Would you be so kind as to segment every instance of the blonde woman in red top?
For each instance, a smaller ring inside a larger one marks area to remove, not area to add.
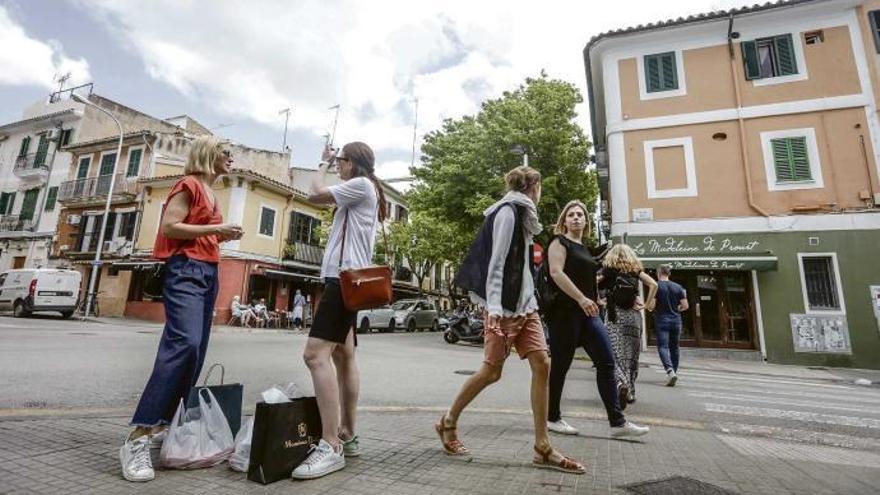
[[[163,208],[153,254],[155,258],[165,260],[163,293],[166,321],[153,369],[131,422],[135,428],[128,436],[119,453],[124,478],[130,481],[149,481],[155,477],[150,455],[151,436],[157,444],[171,420],[180,401],[198,379],[206,354],[218,285],[218,265],[220,258],[220,242],[242,238],[241,226],[224,223],[211,185],[217,178],[228,173],[233,162],[231,153],[217,137],[206,136],[194,139],[184,170],[185,176],[172,187]]]

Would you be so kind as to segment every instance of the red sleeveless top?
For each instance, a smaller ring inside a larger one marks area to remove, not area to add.
[[[220,257],[219,238],[215,235],[209,235],[189,240],[168,238],[162,233],[160,216],[160,226],[154,245],[153,256],[158,259],[167,259],[176,254],[182,254],[189,258],[212,263],[219,263]],[[164,215],[167,202],[176,194],[182,191],[188,192],[191,200],[189,212],[183,222],[188,224],[201,225],[208,225],[221,224],[223,219],[217,204],[211,205],[209,193],[205,190],[201,182],[194,175],[186,175],[175,184],[168,194],[165,205],[163,205],[162,216]]]

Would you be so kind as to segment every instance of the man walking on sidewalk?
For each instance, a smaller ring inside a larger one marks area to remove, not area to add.
[[[672,268],[668,265],[661,265],[658,269],[658,288],[656,297],[655,316],[655,329],[657,337],[657,345],[659,356],[667,374],[667,386],[675,386],[677,379],[677,374],[679,362],[679,339],[682,327],[681,312],[687,310],[689,306],[686,293],[683,287],[677,283],[669,280]]]

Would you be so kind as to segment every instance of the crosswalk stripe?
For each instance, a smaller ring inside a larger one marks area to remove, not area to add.
[[[834,389],[854,390],[853,386],[830,384],[811,382],[781,379],[762,378],[754,377],[747,377],[740,374],[731,374],[727,375],[701,372],[688,372],[681,376],[688,379],[692,378],[701,379],[720,379],[777,384],[794,385]],[[661,372],[661,370],[655,370]]]
[[[875,437],[863,437],[810,430],[761,425],[727,422],[719,422],[715,425],[724,433],[749,436],[762,436],[791,441],[867,450],[880,450],[880,441]]]
[[[769,394],[811,399],[819,399],[837,403],[876,404],[880,405],[880,394],[861,395],[847,392],[843,393],[831,391],[814,391],[808,392],[804,391],[784,390],[769,390],[765,388],[740,387],[733,383],[727,383],[695,381],[688,381],[684,382],[680,381],[681,388],[690,389],[708,390],[716,392],[752,393],[765,395]]]
[[[708,392],[690,392],[686,395],[697,398],[703,398],[729,400],[747,402],[756,402],[770,404],[778,404],[791,407],[798,406],[811,408],[837,410],[851,412],[864,413],[876,415],[880,415],[880,409],[873,407],[868,408],[860,407],[845,406],[833,404],[825,404],[811,401],[785,400],[773,399],[771,395],[769,399],[766,394],[763,396],[758,396],[739,394],[723,394]]]
[[[867,418],[797,411],[767,408],[711,403],[704,404],[706,411],[729,414],[780,419],[788,419],[792,420],[866,428],[880,428],[880,419]]]
[[[750,457],[756,456],[771,457],[796,461],[803,461],[857,466],[872,468],[880,468],[880,455],[872,452],[857,451],[832,447],[821,447],[783,442],[766,439],[719,435],[718,438],[727,445],[743,455]]]

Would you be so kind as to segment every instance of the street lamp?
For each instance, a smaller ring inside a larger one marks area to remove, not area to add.
[[[510,150],[511,153],[518,156],[521,155],[523,158],[523,166],[529,166],[528,158],[528,154],[527,150],[524,145],[519,144],[515,144]]]
[[[119,132],[119,137],[118,144],[113,166],[101,225],[98,238],[98,242],[90,274],[88,291],[86,295],[86,305],[84,313],[84,318],[88,318],[95,296],[95,287],[101,263],[101,257],[105,234],[115,182],[118,162],[121,155],[124,135],[123,129],[119,121],[112,113],[81,96],[75,93],[71,93],[72,99],[76,101],[92,107],[109,116],[117,125]]]

